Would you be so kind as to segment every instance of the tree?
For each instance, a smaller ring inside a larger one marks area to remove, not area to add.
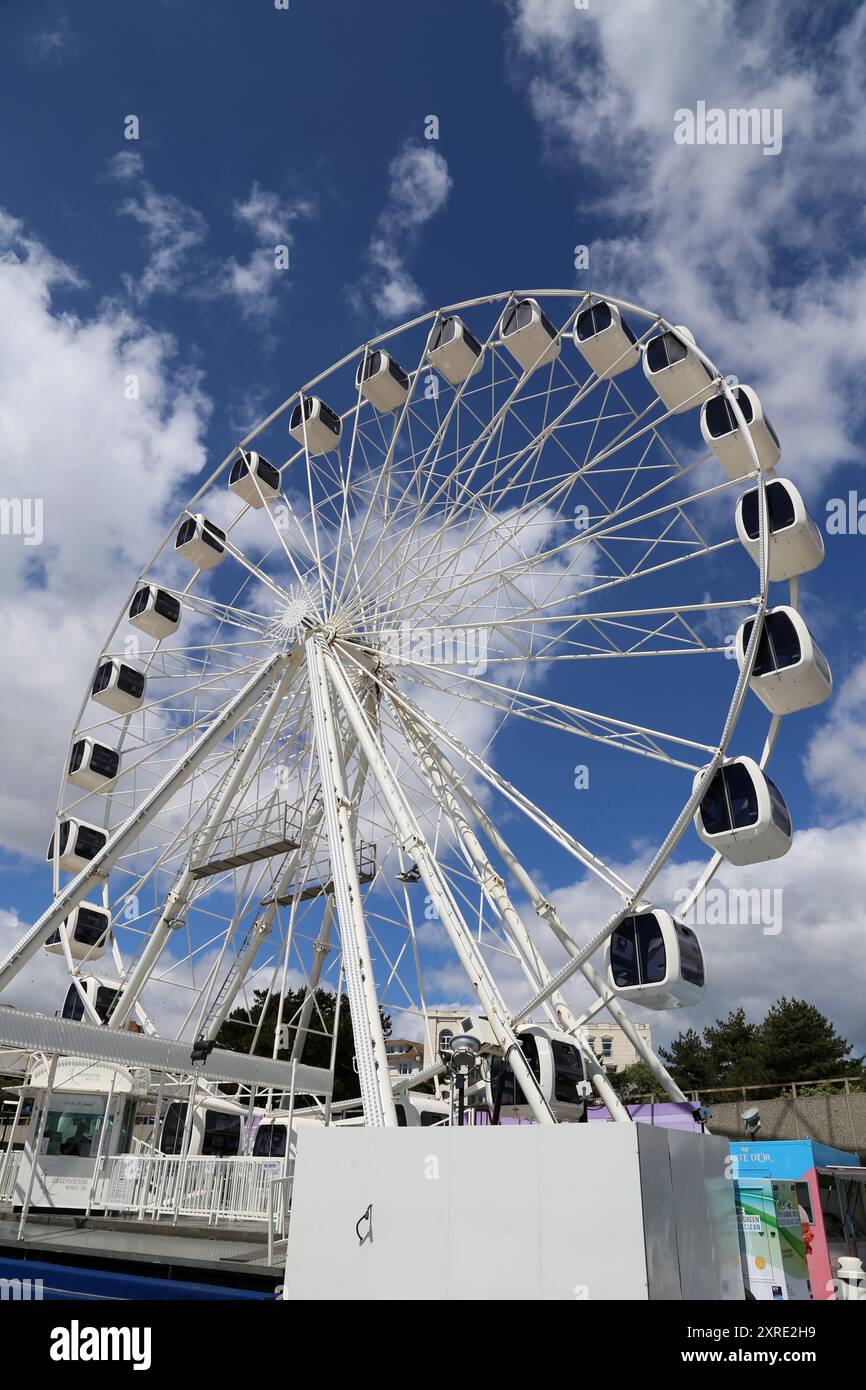
[[[803,1000],[783,997],[771,1006],[761,1027],[760,1046],[762,1061],[767,1077],[774,1082],[820,1079],[859,1073],[862,1067],[863,1058],[849,1059],[853,1046],[838,1035],[832,1023],[813,1005]]]
[[[645,1096],[652,1093],[659,1097],[666,1098],[662,1087],[647,1064],[641,1059],[616,1072],[608,1073],[608,1078],[620,1097],[626,1101],[638,1096]]]
[[[740,1007],[731,1011],[726,1019],[720,1019],[704,1030],[704,1041],[708,1051],[709,1072],[715,1078],[710,1084],[715,1087],[727,1087],[763,1084],[768,1078],[761,1046],[762,1025],[747,1020],[744,1009]]]
[[[690,1028],[684,1033],[680,1033],[672,1042],[669,1048],[659,1047],[659,1055],[667,1066],[673,1078],[683,1091],[706,1089],[712,1085],[716,1078],[708,1049],[701,1037],[694,1029]]]
[[[240,1008],[234,1011],[225,1022],[217,1038],[217,1045],[228,1050],[250,1052],[266,999],[267,1003],[254,1051],[259,1056],[272,1056],[280,999],[275,995],[268,996],[267,990],[255,990],[252,1009]],[[336,994],[319,988],[316,993],[303,1053],[303,1062],[308,1065],[329,1068],[332,1037],[336,1004]],[[347,997],[343,994],[340,1006],[334,1081],[334,1100],[352,1099],[359,1096],[359,1081],[353,1065],[355,1053],[351,1016]],[[283,1021],[288,1027],[288,1052],[281,1049],[280,1055],[289,1056],[297,1031],[297,1023],[306,992],[300,989],[285,992],[282,1014]],[[391,1018],[380,1010],[383,1032],[387,1038],[391,1033]]]

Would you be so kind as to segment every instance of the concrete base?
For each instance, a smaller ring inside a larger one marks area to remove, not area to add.
[[[300,1132],[284,1286],[286,1299],[443,1299],[740,1300],[744,1298],[727,1142],[719,1137],[635,1125],[574,1125],[411,1129],[309,1128]]]

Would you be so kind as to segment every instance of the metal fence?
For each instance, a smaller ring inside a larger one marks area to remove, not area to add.
[[[269,1191],[271,1183],[284,1177],[283,1160],[251,1157],[225,1158],[221,1159],[159,1155],[119,1155],[109,1159],[103,1206],[106,1213],[134,1213],[141,1219],[197,1217],[211,1224],[234,1220],[269,1221]],[[276,1215],[276,1228],[281,1231],[284,1220],[281,1206]]]
[[[16,1180],[23,1156],[23,1150],[15,1150],[10,1152],[0,1152],[0,1202],[6,1202],[11,1201],[15,1188]]]

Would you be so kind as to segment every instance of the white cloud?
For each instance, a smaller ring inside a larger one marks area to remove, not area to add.
[[[834,800],[843,810],[866,810],[866,779],[863,772],[866,767],[866,660],[857,665],[835,695],[827,717],[808,745],[804,761],[806,773],[812,787],[823,797]]]
[[[232,295],[244,314],[253,319],[268,319],[277,309],[276,290],[280,276],[285,276],[285,269],[277,270],[276,261],[283,248],[290,252],[295,240],[294,222],[314,215],[314,205],[305,199],[290,204],[273,191],[267,190],[254,183],[246,199],[234,202],[234,215],[237,222],[252,234],[257,244],[245,262],[233,257],[226,262],[216,290]]]
[[[175,196],[159,192],[144,175],[143,161],[137,152],[123,150],[110,161],[110,174],[121,183],[137,183],[137,196],[130,196],[122,202],[118,210],[121,215],[130,217],[142,227],[148,249],[149,258],[140,277],[125,276],[126,289],[139,304],[156,293],[174,293],[188,285],[190,276],[189,256],[206,238],[208,231],[207,223],[199,212]]]
[[[209,408],[197,376],[178,369],[173,341],[113,305],[86,319],[54,305],[56,290],[81,285],[75,271],[57,260],[9,215],[0,212],[0,318],[16,328],[0,342],[0,433],[6,498],[39,498],[43,503],[44,539],[41,546],[25,546],[21,536],[0,536],[0,644],[7,655],[0,704],[4,741],[4,774],[0,791],[0,842],[25,854],[44,854],[63,757],[80,698],[122,597],[164,530],[205,460],[201,437]],[[127,379],[138,379],[139,400],[126,399]]]
[[[446,159],[431,145],[423,146],[407,141],[389,166],[389,187],[386,203],[367,251],[368,269],[360,289],[355,295],[356,305],[368,296],[379,314],[391,321],[404,318],[422,305],[423,297],[419,287],[405,265],[406,256],[413,250],[424,227],[445,206],[452,184]]]
[[[859,9],[833,40],[802,44],[797,31],[807,7],[778,1],[747,10],[729,0],[670,0],[663,6],[628,0],[579,12],[557,0],[512,0],[513,36],[532,108],[549,153],[581,171],[583,205],[597,175],[602,189],[592,209],[610,220],[611,236],[590,246],[592,287],[637,298],[675,321],[686,321],[723,369],[757,385],[788,449],[783,466],[811,485],[837,463],[859,458],[860,380],[866,360],[866,262],[851,253],[851,218],[862,216],[850,182],[851,166],[864,156],[863,126],[855,120],[863,78],[866,12]],[[780,107],[785,117],[782,155],[766,159],[755,145],[679,146],[673,140],[674,112],[702,100],[712,107]]]

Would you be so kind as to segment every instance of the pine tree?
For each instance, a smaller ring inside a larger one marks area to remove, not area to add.
[[[778,1082],[837,1077],[861,1071],[862,1059],[849,1059],[853,1046],[838,1035],[832,1023],[813,1005],[803,1000],[783,997],[771,1006],[761,1027],[760,1049],[763,1066],[769,1079]]]

